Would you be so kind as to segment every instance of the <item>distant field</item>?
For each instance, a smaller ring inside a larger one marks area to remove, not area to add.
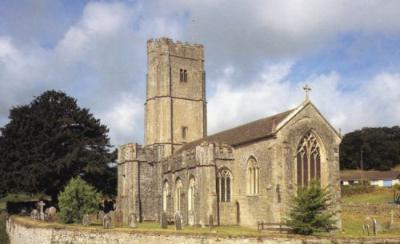
[[[393,201],[393,189],[391,188],[377,188],[372,192],[368,193],[356,194],[349,196],[343,196],[342,198],[342,202],[345,203],[368,203],[372,204],[389,203]]]

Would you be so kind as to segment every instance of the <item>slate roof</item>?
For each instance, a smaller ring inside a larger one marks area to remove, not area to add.
[[[224,143],[232,146],[236,146],[242,144],[274,135],[274,127],[284,120],[287,116],[296,109],[292,109],[275,115],[254,121],[234,128],[223,131],[183,145],[176,153],[180,153],[181,152],[195,147],[203,142],[211,142]]]
[[[341,181],[362,180],[390,180],[399,179],[400,177],[400,172],[398,171],[372,171],[352,170],[342,170],[340,173],[340,179]]]

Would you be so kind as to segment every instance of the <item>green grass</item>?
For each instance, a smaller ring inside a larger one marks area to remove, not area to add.
[[[250,236],[254,237],[263,236],[279,235],[280,234],[260,233],[255,229],[248,228],[239,226],[217,226],[211,229],[207,228],[185,226],[179,231],[175,230],[174,225],[169,225],[167,229],[161,229],[159,222],[147,222],[139,223],[137,228],[134,229],[126,227],[121,227],[110,229],[105,229],[99,224],[93,224],[89,226],[84,226],[80,224],[66,224],[34,221],[28,217],[14,216],[13,218],[18,222],[27,226],[37,227],[54,228],[76,229],[90,231],[119,231],[133,233],[131,232],[143,233],[164,234],[172,233],[180,235],[210,235],[239,237],[240,236]]]
[[[342,202],[346,204],[355,204],[359,203],[364,204],[362,203],[376,204],[389,203],[393,201],[393,192],[394,190],[390,188],[377,188],[372,192],[368,193],[356,194],[349,196],[343,196],[342,198]]]
[[[341,214],[343,231],[340,233],[338,233],[338,236],[345,236],[356,237],[365,236],[362,229],[362,226],[366,217],[376,218],[382,229],[380,233],[378,231],[378,236],[400,236],[400,222],[395,217],[395,225],[393,229],[389,230],[390,217],[390,213],[380,213],[373,215],[367,215],[362,213],[350,212],[343,209]],[[354,194],[350,196],[346,196],[342,197],[342,202],[345,204],[360,204],[361,208],[363,206],[361,204],[385,204],[389,203],[393,201],[393,189],[389,188],[375,188],[372,192],[368,193]]]

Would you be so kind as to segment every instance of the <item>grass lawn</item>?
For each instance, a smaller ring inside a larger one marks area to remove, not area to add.
[[[279,236],[279,234],[261,233],[255,229],[238,226],[218,226],[211,229],[207,228],[184,226],[183,225],[182,230],[178,231],[175,230],[174,225],[169,225],[167,229],[161,229],[159,222],[147,222],[139,223],[137,228],[134,229],[126,227],[122,227],[110,229],[105,229],[99,224],[93,224],[89,226],[84,226],[80,224],[66,224],[35,221],[27,217],[14,216],[16,221],[28,226],[47,227],[58,228],[77,229],[91,231],[113,231],[113,230],[125,232],[150,233],[160,234],[165,233],[165,234],[170,233],[186,235],[201,234],[207,235],[230,236],[235,237],[244,236],[259,237],[268,235]]]
[[[354,194],[350,196],[346,196],[342,197],[342,202],[345,204],[385,204],[389,203],[393,201],[393,189],[389,188],[377,188],[372,192],[368,193]],[[341,214],[342,220],[343,231],[337,234],[339,236],[365,236],[363,233],[362,227],[364,220],[367,216],[366,214],[359,213],[347,211],[343,209]],[[390,213],[379,213],[375,215],[367,215],[372,218],[376,218],[381,227],[381,231],[378,232],[378,236],[400,236],[400,221],[397,219],[395,219],[395,224],[393,229],[389,231],[390,217]]]
[[[367,203],[374,204],[389,203],[393,201],[393,189],[391,188],[377,188],[372,192],[370,193],[356,194],[349,196],[343,196],[342,198],[342,202],[347,204],[351,203],[355,204],[360,203]]]

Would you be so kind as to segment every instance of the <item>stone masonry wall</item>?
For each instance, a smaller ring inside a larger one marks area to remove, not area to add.
[[[126,231],[94,229],[53,228],[34,226],[27,226],[12,217],[7,222],[7,232],[10,238],[10,244],[30,244],[34,243],[47,244],[65,244],[69,243],[78,244],[85,244],[89,243],[94,244],[135,244],[154,243],[173,244],[177,243],[194,244],[211,244],[216,243],[220,244],[231,243],[235,244],[244,243],[292,244],[314,244],[318,243],[325,244],[333,243],[342,244],[354,244],[361,243],[366,244],[385,243],[389,244],[394,243],[399,243],[400,239],[396,238],[391,239],[389,238],[335,238],[331,239],[327,238],[301,237],[276,237],[272,236],[260,237],[225,237],[214,235],[194,235],[174,233],[159,233],[155,232],[141,233],[137,231]]]

